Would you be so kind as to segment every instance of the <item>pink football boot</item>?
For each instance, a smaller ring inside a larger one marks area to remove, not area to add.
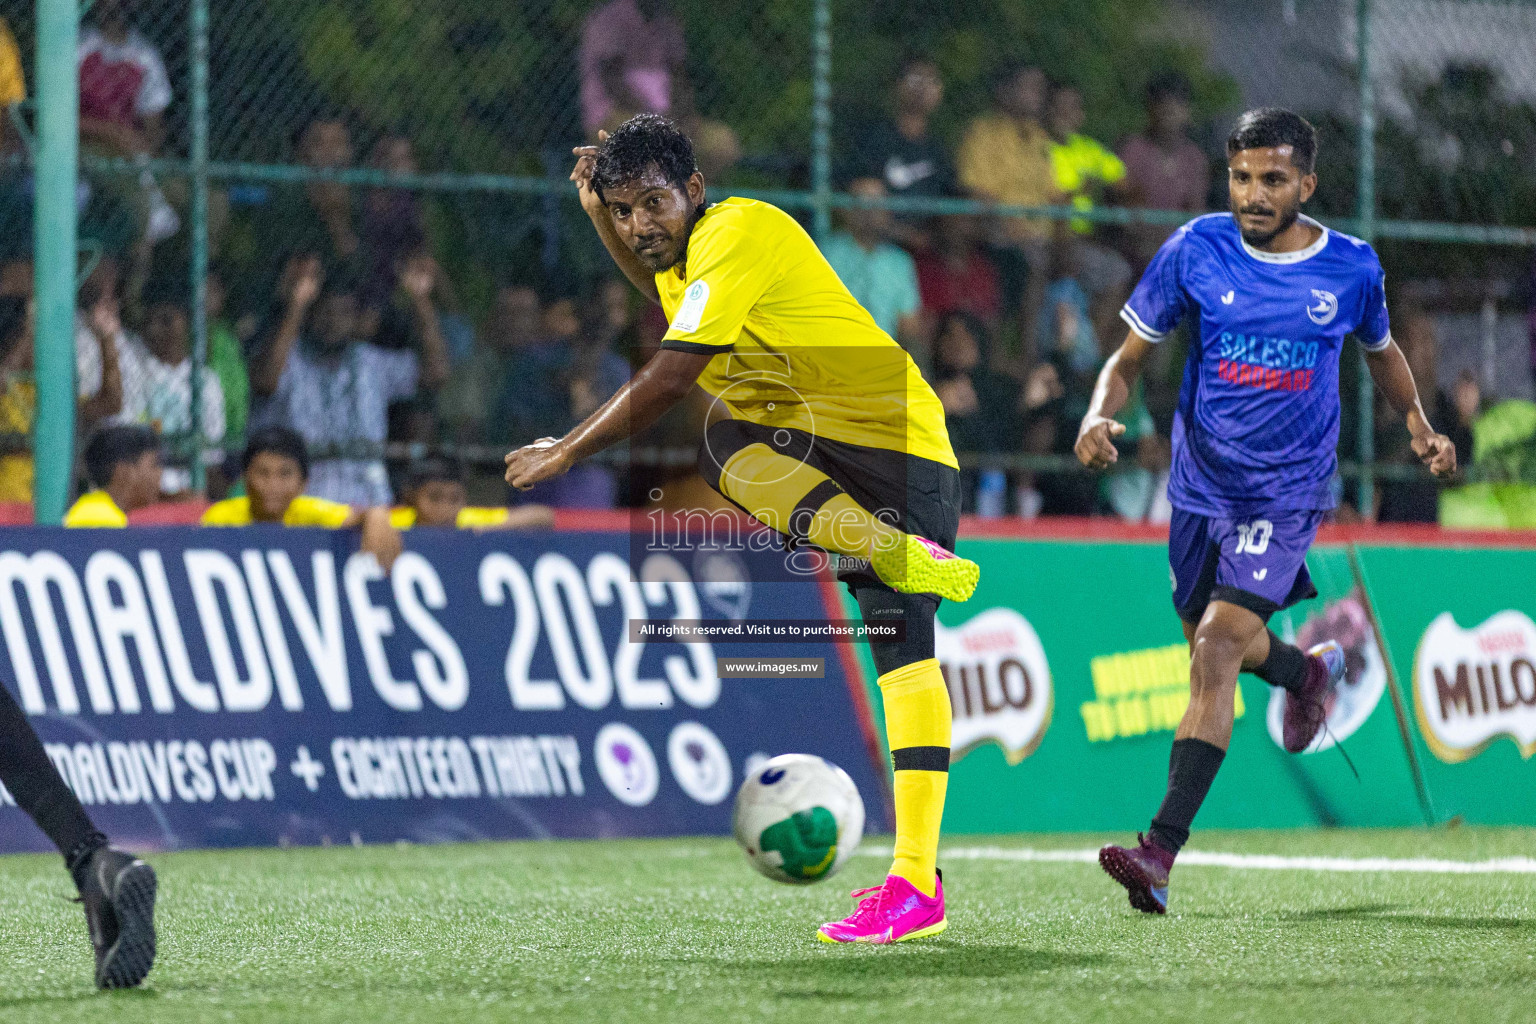
[[[934,897],[926,897],[906,879],[893,874],[888,876],[883,885],[854,891],[851,896],[861,900],[853,914],[842,920],[823,924],[818,931],[818,938],[825,942],[886,944],[937,935],[947,927],[942,876],[938,875]]]

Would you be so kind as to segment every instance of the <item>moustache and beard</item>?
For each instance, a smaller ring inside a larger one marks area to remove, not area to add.
[[[1242,221],[1238,219],[1241,234],[1245,242],[1256,248],[1263,248],[1292,226],[1299,218],[1301,205],[1299,200],[1281,207],[1277,210],[1260,204],[1249,204],[1240,206],[1233,202],[1229,204],[1235,219],[1242,215],[1277,216],[1276,225],[1271,230],[1259,232],[1250,230],[1243,226]]]

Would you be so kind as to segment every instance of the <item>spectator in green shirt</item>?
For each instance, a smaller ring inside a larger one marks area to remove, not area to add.
[[[224,284],[217,272],[211,271],[207,274],[205,299],[208,327],[208,364],[219,377],[223,393],[226,425],[225,444],[232,450],[243,450],[250,402],[249,381],[240,341],[233,326],[222,315],[226,298]]]
[[[1092,210],[1097,197],[1107,192],[1118,196],[1127,173],[1125,163],[1101,142],[1080,133],[1086,117],[1080,90],[1070,85],[1060,85],[1052,90],[1048,107],[1047,128],[1052,140],[1050,154],[1053,177],[1057,186],[1076,210]],[[1072,229],[1079,234],[1092,234],[1092,223],[1078,218],[1072,222]]]
[[[1087,211],[1104,198],[1118,200],[1122,194],[1127,171],[1124,162],[1103,144],[1081,133],[1085,118],[1082,93],[1071,85],[1058,85],[1053,89],[1048,103],[1046,126],[1052,140],[1050,155],[1054,182],[1075,209]],[[1096,237],[1093,223],[1083,219],[1074,219],[1065,240],[1057,243],[1074,247],[1069,260],[1077,266],[1077,281],[1092,298],[1092,319],[1098,339],[1107,339],[1116,336],[1119,310],[1129,294],[1131,267],[1123,256]]]

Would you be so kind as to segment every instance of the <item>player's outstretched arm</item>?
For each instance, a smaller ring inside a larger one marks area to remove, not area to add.
[[[651,426],[690,391],[714,354],[662,349],[627,384],[563,438],[542,438],[505,456],[507,484],[522,490],[562,474],[576,463]]]
[[[1388,344],[1379,351],[1366,351],[1366,361],[1375,383],[1395,409],[1404,416],[1414,452],[1437,477],[1449,477],[1456,472],[1456,454],[1454,446],[1447,436],[1436,432],[1430,424],[1423,408],[1409,364],[1395,341],[1389,339]]]
[[[659,295],[653,274],[622,241],[613,225],[611,214],[591,182],[598,149],[592,146],[578,146],[571,151],[578,159],[569,179],[576,184],[582,207],[588,215],[605,247],[621,270],[634,286],[651,300],[659,303]],[[606,141],[608,133],[600,130],[599,141]]]
[[[1118,461],[1118,452],[1111,439],[1124,433],[1126,427],[1113,418],[1128,402],[1133,387],[1151,350],[1151,344],[1133,332],[1128,332],[1126,340],[1101,370],[1087,413],[1082,422],[1074,450],[1081,463],[1092,469],[1102,469]]]

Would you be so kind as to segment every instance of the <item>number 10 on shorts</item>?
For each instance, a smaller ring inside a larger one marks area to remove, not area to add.
[[[1273,532],[1273,524],[1267,519],[1255,519],[1249,523],[1236,525],[1238,540],[1234,554],[1247,553],[1259,556],[1266,551]]]

